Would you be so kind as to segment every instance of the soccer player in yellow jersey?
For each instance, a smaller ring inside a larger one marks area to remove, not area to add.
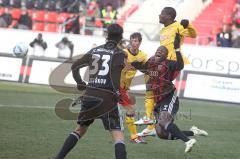
[[[165,46],[168,50],[168,55],[167,59],[172,60],[176,60],[176,54],[175,52],[173,43],[175,38],[176,33],[179,33],[180,35],[181,40],[180,45],[182,45],[184,40],[184,37],[188,37],[195,38],[197,35],[196,31],[192,25],[190,24],[188,20],[184,19],[179,23],[180,22],[175,21],[176,15],[176,11],[174,8],[170,7],[165,7],[161,12],[159,16],[159,22],[165,26],[160,30],[160,45],[161,45]],[[152,91],[147,91],[146,94],[146,101],[145,105],[146,109],[146,117],[143,118],[136,122],[134,123],[137,124],[147,124],[151,123],[150,120],[153,115],[152,114],[154,107],[154,98],[151,98],[153,95]],[[140,133],[137,135],[142,136],[150,136],[155,134],[154,125],[150,125]],[[189,64],[189,63],[188,59],[184,56],[183,55],[184,64]],[[175,76],[176,76],[180,73],[176,72]]]
[[[135,124],[134,126],[135,118],[135,108],[134,104],[130,98],[128,91],[130,87],[132,80],[136,74],[137,70],[131,65],[131,62],[135,61],[139,61],[146,62],[147,60],[147,54],[140,50],[139,49],[140,45],[142,41],[142,37],[140,33],[136,32],[130,35],[130,44],[129,48],[125,50],[125,51],[127,55],[127,60],[126,65],[123,69],[121,73],[120,88],[120,99],[119,104],[121,104],[126,110],[126,116],[125,120],[131,135],[131,137],[130,141],[134,143],[146,143],[143,139],[142,137],[137,136],[137,129]]]
[[[176,53],[175,53],[173,44],[176,33],[179,33],[181,38],[181,45],[183,44],[184,38],[185,37],[187,37],[196,38],[197,34],[195,29],[194,28],[189,22],[188,20],[184,19],[179,23],[180,22],[175,21],[176,13],[175,9],[171,7],[165,7],[159,16],[159,22],[163,24],[165,26],[161,29],[160,34],[160,45],[161,45],[165,46],[168,50],[169,51],[168,58],[170,60],[176,60]],[[184,58],[184,63],[187,64],[190,62],[188,60],[185,56]]]

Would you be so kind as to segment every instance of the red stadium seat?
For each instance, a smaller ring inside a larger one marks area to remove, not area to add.
[[[103,25],[101,20],[97,19],[96,19],[95,23],[96,27],[102,28]]]
[[[229,15],[224,15],[223,19],[222,20],[223,23],[226,24],[232,24],[233,22],[233,20],[231,16]]]
[[[215,35],[221,32],[222,30],[222,28],[218,26],[214,27],[211,31],[211,35]]]
[[[32,9],[27,9],[28,14],[31,15],[32,15],[33,11]]]
[[[2,8],[4,7],[0,8],[0,14],[1,16],[4,12],[4,8]]]
[[[21,9],[15,8],[14,8],[10,11],[12,16],[12,17],[14,20],[18,20],[20,17],[21,13]]]
[[[46,25],[45,23],[44,30],[44,31],[49,32],[58,32],[58,25],[57,24],[47,23]]]
[[[86,22],[86,18],[85,17],[81,17],[80,16],[79,21],[80,26],[83,26]]]
[[[57,22],[59,23],[63,23],[69,16],[69,15],[70,14],[66,13],[62,12],[64,13],[60,13],[57,18]]]
[[[43,31],[44,29],[44,23],[38,22],[37,22],[33,24],[32,30],[35,31]]]
[[[12,20],[12,22],[10,26],[8,26],[8,28],[12,28],[16,25],[18,21],[16,20]]]
[[[39,10],[35,11],[33,11],[32,14],[32,20],[34,21],[38,21],[43,22],[44,20],[45,11]]]
[[[53,23],[57,22],[57,20],[58,14],[55,12],[47,12],[44,17],[45,22],[55,22]]]
[[[219,31],[219,29],[218,28],[222,26],[222,23],[229,24],[233,23],[232,22],[231,16],[232,8],[236,0],[212,0],[212,2],[206,7],[205,7],[199,15],[193,22],[194,25],[197,30],[198,36],[204,36],[208,37],[210,35],[216,35]]]

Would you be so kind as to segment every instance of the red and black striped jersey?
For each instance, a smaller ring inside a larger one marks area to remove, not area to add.
[[[149,77],[149,79],[147,82],[147,88],[148,90],[152,90],[154,94],[155,101],[158,103],[171,93],[171,92],[175,90],[175,87],[173,83],[172,82],[176,77],[181,69],[183,68],[182,65],[184,64],[177,62],[179,61],[167,60],[161,61],[156,61],[154,56],[147,61],[146,65],[145,65],[147,70],[146,73]]]

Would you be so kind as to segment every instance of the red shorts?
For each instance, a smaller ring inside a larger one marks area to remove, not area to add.
[[[121,88],[119,89],[120,93],[120,99],[119,104],[120,104],[125,107],[133,104],[132,103],[132,102],[128,92],[128,90]]]

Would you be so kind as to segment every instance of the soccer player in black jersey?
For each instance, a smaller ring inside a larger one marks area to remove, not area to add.
[[[174,42],[174,47],[176,54],[177,61],[167,59],[168,53],[168,49],[164,46],[159,46],[154,56],[151,57],[145,64],[140,62],[133,62],[132,65],[136,68],[140,69],[148,75],[149,75],[149,79],[147,83],[148,88],[153,91],[155,103],[154,114],[157,121],[155,125],[156,132],[159,138],[164,139],[180,139],[185,142],[186,147],[185,148],[185,153],[189,152],[197,140],[188,138],[188,136],[198,135],[202,135],[207,136],[207,132],[196,127],[189,131],[181,131],[178,127],[174,122],[174,117],[178,111],[179,107],[179,103],[178,98],[176,94],[176,88],[172,82],[176,77],[176,72],[182,70],[184,66],[184,62],[181,54],[179,49],[180,47],[180,34],[177,33]]]
[[[94,119],[99,118],[101,119],[106,130],[110,131],[114,142],[115,148],[115,155],[116,159],[126,159],[127,155],[124,142],[124,137],[123,130],[122,121],[117,104],[118,102],[118,91],[120,83],[120,78],[121,72],[124,66],[124,62],[125,56],[123,50],[118,47],[118,43],[122,40],[123,28],[117,24],[113,24],[108,27],[107,32],[107,42],[103,45],[98,46],[92,49],[81,58],[74,62],[72,66],[72,70],[73,76],[77,84],[78,90],[84,90],[84,94],[81,99],[81,109],[77,120],[78,125],[76,129],[68,136],[63,145],[59,153],[57,154],[56,159],[63,159],[70,151],[76,144],[79,139],[86,133],[88,128],[94,121]],[[87,86],[79,74],[79,69],[86,66],[89,66],[89,80]]]

